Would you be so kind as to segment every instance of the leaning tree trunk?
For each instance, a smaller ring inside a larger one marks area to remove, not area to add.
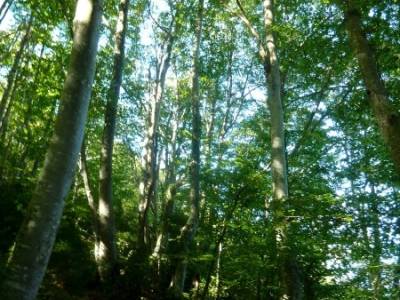
[[[178,260],[175,266],[175,271],[171,282],[170,287],[174,294],[180,296],[183,290],[186,275],[187,261],[187,257],[189,253],[189,248],[193,240],[197,230],[199,219],[200,193],[200,150],[201,128],[200,103],[200,84],[199,80],[200,74],[200,48],[201,42],[204,4],[204,0],[199,0],[198,7],[198,12],[195,31],[195,39],[196,39],[193,58],[193,67],[192,90],[192,102],[191,106],[192,110],[192,145],[191,154],[190,177],[190,200],[191,204],[189,217],[185,225],[182,227],[180,235],[178,239],[181,247],[183,257]]]
[[[275,38],[273,29],[274,23],[274,0],[263,0],[264,16],[265,44],[265,55],[262,55],[265,76],[268,89],[267,102],[271,118],[271,127],[270,131],[271,145],[271,164],[273,191],[273,198],[270,206],[273,219],[273,225],[275,234],[276,248],[279,260],[279,264],[282,269],[282,282],[285,287],[285,292],[290,299],[302,299],[302,284],[297,271],[297,265],[295,260],[289,252],[287,241],[288,224],[284,218],[285,210],[285,203],[288,197],[288,186],[287,161],[285,147],[284,124],[284,116],[281,95],[281,87],[280,70]]]
[[[365,33],[362,27],[361,14],[354,0],[343,0],[345,4],[344,6],[346,26],[350,41],[351,47],[357,58],[360,70],[366,87],[370,105],[375,116],[379,129],[388,148],[396,168],[400,174],[400,114],[388,99],[387,91],[379,73],[376,58],[369,44]]]
[[[19,49],[16,54],[11,68],[7,77],[7,83],[0,101],[0,136],[4,130],[4,126],[6,119],[7,111],[9,111],[12,104],[11,102],[13,98],[11,96],[15,81],[16,76],[24,50],[29,40],[31,34],[31,30],[33,19],[32,13],[27,23],[25,33],[20,43]]]
[[[13,0],[4,0],[4,1],[0,7],[0,25],[5,18],[9,10],[13,4]]]
[[[78,0],[74,22],[74,37],[70,63],[61,98],[59,113],[55,125],[54,133],[47,152],[44,166],[36,187],[25,218],[17,237],[15,247],[8,265],[5,278],[0,291],[3,300],[30,300],[35,298],[44,275],[53,246],[64,206],[64,199],[69,190],[82,141],[94,75],[100,22],[102,11],[102,0]]]
[[[99,179],[98,224],[98,244],[96,248],[96,260],[101,281],[106,281],[112,278],[115,274],[115,265],[117,257],[115,241],[115,230],[113,209],[112,202],[112,166],[113,144],[115,132],[118,103],[123,72],[124,58],[125,39],[127,28],[127,20],[129,0],[121,0],[119,7],[119,14],[116,26],[115,37],[113,72],[111,83],[109,88],[105,114],[104,129],[102,139]]]

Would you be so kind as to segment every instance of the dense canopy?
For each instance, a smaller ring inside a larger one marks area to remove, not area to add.
[[[0,300],[60,299],[277,299],[400,299],[400,4],[398,0],[76,0],[51,1],[29,0],[0,0]]]

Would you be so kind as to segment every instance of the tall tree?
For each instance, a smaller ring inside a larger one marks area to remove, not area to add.
[[[158,272],[160,267],[161,261],[161,253],[165,250],[168,239],[168,232],[170,225],[170,220],[174,210],[174,206],[177,189],[176,170],[178,156],[177,145],[177,136],[182,116],[178,108],[172,112],[172,118],[171,122],[172,124],[170,140],[170,154],[168,154],[168,146],[166,151],[167,155],[171,155],[166,160],[167,162],[166,179],[165,203],[164,204],[161,221],[161,227],[158,234],[155,246],[153,250],[152,256],[156,259],[158,266]]]
[[[283,293],[291,299],[300,299],[303,297],[302,292],[302,284],[295,266],[296,264],[287,247],[287,221],[285,217],[286,209],[288,198],[288,184],[287,163],[285,139],[284,126],[284,115],[281,94],[282,90],[281,73],[278,55],[274,26],[276,26],[274,17],[275,13],[275,4],[273,0],[263,0],[263,35],[260,35],[245,13],[244,9],[239,0],[235,0],[240,10],[239,15],[255,39],[259,48],[259,56],[263,66],[267,89],[267,102],[270,114],[271,161],[272,183],[272,201],[267,205],[269,209],[273,225],[273,233],[275,236],[275,245],[277,253],[279,267],[281,271],[281,282],[285,287]]]
[[[48,261],[51,253],[64,206],[64,199],[69,190],[82,141],[94,75],[100,23],[102,12],[102,0],[78,0],[74,21],[74,36],[70,63],[61,98],[60,106],[52,139],[47,152],[44,166],[30,203],[26,216],[17,236],[15,247],[8,265],[6,276],[1,288],[1,294],[3,299],[17,300],[22,299],[30,300],[35,298],[47,267]]]
[[[142,180],[140,184],[139,222],[138,233],[138,248],[140,253],[146,253],[150,250],[148,240],[148,212],[155,199],[157,185],[158,173],[157,162],[159,126],[161,103],[164,97],[166,76],[170,65],[173,47],[176,37],[177,24],[176,19],[178,11],[178,6],[170,8],[172,12],[172,16],[168,29],[163,28],[167,38],[165,48],[156,67],[156,78],[152,92],[152,96],[147,110],[148,114],[146,122],[147,130],[145,137],[145,152],[143,156],[142,166],[143,170]]]
[[[129,0],[121,0],[119,6],[119,10],[114,39],[114,49],[112,78],[108,92],[107,102],[104,119],[104,129],[102,139],[100,162],[99,185],[98,218],[98,234],[99,232],[95,253],[100,278],[103,280],[109,279],[115,272],[115,266],[117,255],[115,240],[115,230],[113,209],[112,174],[112,166],[113,146],[115,131],[119,97],[122,80],[124,62],[125,42],[127,27]]]
[[[197,229],[199,220],[200,198],[200,153],[201,131],[200,98],[200,51],[202,36],[204,0],[199,0],[198,4],[195,28],[195,44],[193,50],[193,71],[191,95],[192,130],[191,139],[190,183],[190,213],[185,225],[182,228],[178,239],[182,250],[182,256],[176,264],[172,280],[170,286],[171,290],[178,295],[182,293],[186,276],[187,260],[191,244],[195,236]]]
[[[267,87],[268,88],[267,101],[271,118],[270,136],[271,140],[271,160],[272,182],[272,189],[273,195],[270,207],[276,238],[275,236],[280,266],[283,270],[283,280],[285,284],[285,292],[290,299],[296,300],[303,298],[302,284],[295,266],[296,263],[289,252],[287,242],[287,221],[284,216],[286,215],[285,207],[288,200],[288,184],[287,163],[285,139],[284,128],[284,114],[281,96],[282,86],[275,34],[273,26],[275,26],[274,13],[275,15],[274,0],[263,0],[264,18],[265,44],[266,51],[260,53],[263,63]]]
[[[362,23],[362,19],[361,10],[357,2],[353,0],[341,0],[345,14],[345,23],[352,49],[356,56],[363,79],[366,87],[370,105],[373,112],[383,139],[388,147],[396,169],[400,174],[400,114],[393,105],[390,100],[379,70],[376,58],[367,38]]]
[[[14,88],[15,81],[18,70],[20,68],[20,64],[23,53],[28,43],[31,34],[31,30],[33,21],[33,15],[31,12],[29,19],[25,25],[26,27],[25,32],[20,43],[19,48],[16,54],[11,68],[8,75],[7,80],[7,84],[4,91],[0,101],[0,136],[4,130],[5,120],[6,122],[6,117],[8,113],[11,108],[13,98],[12,95],[12,91]]]

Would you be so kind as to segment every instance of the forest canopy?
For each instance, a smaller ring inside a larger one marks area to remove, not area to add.
[[[0,0],[0,300],[58,299],[62,300],[107,299],[255,299],[259,300],[368,299],[400,299],[400,6],[398,0],[76,0],[50,1],[27,0]]]

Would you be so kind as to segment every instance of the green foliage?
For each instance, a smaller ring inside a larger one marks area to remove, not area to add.
[[[289,181],[289,199],[278,207],[272,203],[270,119],[265,100],[267,94],[263,67],[259,61],[257,43],[238,17],[239,10],[235,1],[206,0],[201,51],[201,77],[200,81],[202,126],[201,200],[199,228],[186,260],[188,265],[184,297],[189,298],[209,285],[206,299],[277,299],[283,290],[281,279],[283,254],[296,259],[296,267],[304,286],[305,299],[397,299],[398,291],[400,254],[399,250],[400,178],[393,165],[368,105],[367,95],[344,29],[340,1],[320,0],[276,0],[276,24],[272,27],[277,39],[281,71]],[[197,1],[140,1],[131,2],[124,74],[120,98],[113,161],[113,192],[118,254],[118,281],[112,289],[100,287],[96,272],[92,215],[88,206],[82,179],[77,171],[66,205],[60,229],[39,299],[101,299],[106,298],[131,299],[136,296],[158,299],[165,298],[177,259],[182,257],[179,236],[190,212],[190,189],[189,178],[192,128],[191,121],[191,80],[193,43]],[[5,265],[40,171],[52,131],[71,48],[74,1],[45,1],[27,0],[15,2],[10,11],[10,26],[0,26],[0,96],[4,93],[8,73],[13,63],[27,18],[33,12],[34,18],[32,33],[14,82],[13,100],[5,132],[0,137],[0,265]],[[176,12],[175,42],[161,107],[158,136],[158,183],[155,203],[150,206],[148,238],[153,251],[165,219],[165,209],[174,168],[174,210],[168,218],[166,241],[157,258],[137,252],[139,186],[143,175],[141,163],[149,102],[153,95],[156,76],[168,37],[167,28]],[[399,6],[395,0],[359,2],[368,39],[374,51],[391,103],[400,110]],[[88,170],[93,194],[97,200],[99,164],[105,105],[112,73],[113,34],[117,16],[117,1],[105,1],[103,27],[100,42],[95,81],[85,133]],[[262,1],[241,1],[242,7],[255,30],[264,38]],[[276,249],[276,229],[284,226],[287,234],[285,249]],[[172,148],[173,128],[177,125],[175,157]],[[200,289],[193,284],[198,279]]]

